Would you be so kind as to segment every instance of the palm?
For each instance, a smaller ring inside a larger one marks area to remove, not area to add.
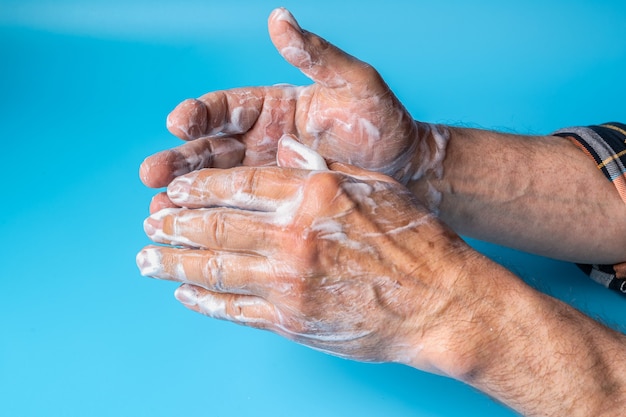
[[[386,89],[386,93],[367,96],[359,96],[344,89],[332,89],[315,84],[304,88],[290,86],[272,87],[256,92],[264,95],[263,106],[254,122],[246,132],[235,136],[246,145],[246,153],[242,164],[254,166],[275,164],[276,142],[284,134],[295,134],[302,143],[316,150],[327,159],[349,163],[368,169],[394,175],[398,169],[397,163],[411,146],[415,132],[415,123],[390,91],[383,85],[381,89]],[[379,146],[382,142],[386,146]]]
[[[297,107],[307,109],[301,115],[296,113],[296,124],[298,137],[300,141],[316,150],[327,159],[349,163],[367,169],[385,173],[393,176],[402,168],[399,164],[415,139],[416,129],[415,123],[407,112],[383,82],[379,79],[374,79],[378,84],[376,93],[371,93],[351,90],[347,88],[331,89],[316,85],[310,86],[310,95],[304,94]]]
[[[385,173],[399,180],[406,180],[409,162],[416,150],[417,132],[416,124],[379,75],[372,67],[345,53],[314,34],[301,30],[291,15],[280,8],[270,15],[269,28],[272,40],[283,57],[315,82],[306,88],[284,85],[269,87],[243,88],[209,93],[197,100],[185,100],[168,116],[168,129],[177,136],[192,142],[148,158],[142,167],[142,179],[148,186],[163,187],[176,176],[192,170],[208,167],[226,168],[237,165],[259,166],[276,164],[277,141],[285,134],[291,134],[329,160],[349,163],[367,169]]]

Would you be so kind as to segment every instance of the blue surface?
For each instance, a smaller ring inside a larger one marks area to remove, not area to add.
[[[152,192],[141,185],[136,172],[144,156],[179,143],[165,129],[164,117],[180,100],[217,89],[284,82],[309,83],[278,56],[267,36],[266,19],[275,3],[256,1],[32,1],[2,0],[0,7],[0,165],[4,174],[0,228],[0,416],[182,416],[186,415],[285,416],[454,416],[469,415],[510,416],[515,414],[461,383],[398,366],[361,364],[330,357],[266,333],[204,318],[183,308],[171,297],[176,284],[139,277],[134,255],[147,241],[141,228]],[[545,133],[563,126],[626,119],[624,70],[626,63],[626,3],[619,1],[495,1],[385,2],[317,0],[307,3],[283,0],[303,25],[377,67],[417,119],[509,130],[524,133]],[[474,246],[503,263],[537,287],[575,305],[616,328],[625,326],[624,299],[587,280],[575,267],[474,241]]]

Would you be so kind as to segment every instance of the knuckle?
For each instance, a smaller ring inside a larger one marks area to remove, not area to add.
[[[336,191],[340,186],[342,180],[341,176],[334,172],[326,171],[316,172],[309,176],[306,181],[305,186],[306,191],[320,197],[329,195],[333,197]]]
[[[224,245],[226,237],[226,213],[222,210],[217,209],[208,211],[205,215],[205,219],[204,223],[206,228],[205,232],[208,238],[208,244],[216,248],[220,248]]]
[[[337,213],[350,210],[355,204],[345,190],[348,177],[341,173],[329,171],[327,172],[317,172],[309,176],[305,185],[305,196],[303,210],[309,214],[314,218],[318,218],[330,212]]]
[[[253,194],[258,187],[258,181],[257,168],[247,168],[236,170],[232,178],[231,186],[233,194],[241,193],[246,195]]]
[[[318,256],[316,244],[317,235],[313,231],[308,228],[299,233],[293,234],[290,242],[290,246],[293,250],[292,255],[295,261],[297,267],[298,275],[303,278],[317,270]]]
[[[223,267],[223,263],[221,257],[217,256],[211,256],[206,262],[204,266],[203,274],[205,282],[206,287],[217,292],[224,292]]]
[[[263,329],[271,329],[274,327],[272,315],[263,303],[259,299],[253,298],[245,298],[235,295],[230,295],[226,300],[224,307],[224,312],[227,317],[231,321],[248,326]]]
[[[245,317],[244,312],[244,308],[235,296],[230,296],[227,300],[225,304],[225,311],[226,315],[234,319],[239,321],[243,321]]]
[[[361,70],[367,80],[373,80],[382,81],[382,78],[379,72],[371,65],[367,63],[362,63]]]
[[[307,40],[308,44],[312,50],[317,51],[323,51],[329,48],[331,45],[328,41],[321,37],[317,35],[313,34],[309,32],[306,32]]]

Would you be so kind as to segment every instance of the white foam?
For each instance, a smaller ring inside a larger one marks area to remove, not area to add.
[[[310,54],[305,50],[301,47],[290,45],[292,46],[287,46],[280,49],[280,54],[288,61],[296,65],[300,68],[305,69],[309,69],[313,64],[312,58]]]
[[[303,169],[322,171],[328,170],[328,167],[325,161],[320,154],[316,152],[294,139],[288,135],[283,135],[278,144],[279,147],[283,147],[299,155],[303,159],[299,163],[299,167]]]
[[[144,276],[155,277],[159,278],[162,273],[161,255],[158,249],[153,247],[147,247],[138,253],[136,259],[136,263],[140,270],[140,273]]]
[[[175,269],[175,274],[174,278],[178,280],[183,282],[187,281],[187,277],[184,266],[182,262],[183,261],[179,259],[176,264]]]
[[[428,171],[433,171],[438,179],[443,176],[443,162],[445,158],[447,145],[450,138],[450,131],[445,127],[440,125],[426,124],[426,132],[419,134],[418,154],[421,156],[419,164],[411,177],[412,180],[419,180]],[[429,142],[433,144],[434,152],[429,145]]]
[[[189,173],[184,171],[185,176],[178,176],[168,185],[167,190],[167,194],[171,201],[174,202],[184,204],[185,201],[188,201],[190,195],[191,187],[198,175],[197,171]]]
[[[334,219],[324,218],[319,218],[314,220],[310,230],[317,233],[317,238],[337,242],[346,247],[356,250],[362,251],[365,249],[364,245],[359,242],[349,238],[344,229],[342,224]]]
[[[197,296],[197,292],[192,286],[186,285],[182,285],[175,290],[174,294],[177,300],[182,303],[188,306],[193,306],[197,305],[198,300]]]
[[[189,218],[195,217],[197,211],[190,211],[181,214],[181,208],[165,208],[153,214],[144,222],[144,228],[147,234],[154,242],[170,244],[175,246],[202,247],[198,243],[193,241],[188,238],[181,235],[180,224],[189,224]],[[164,219],[168,216],[173,216],[172,233],[165,233],[162,228],[156,229],[149,224],[148,219],[152,219],[156,222],[162,224]]]
[[[271,18],[278,21],[284,21],[288,23],[296,29],[301,31],[301,28],[291,13],[287,9],[283,8],[276,8],[271,14]]]
[[[359,118],[357,122],[359,129],[361,134],[367,138],[367,142],[369,149],[373,149],[380,140],[380,132],[378,128],[369,120],[364,118]]]
[[[277,206],[275,211],[273,214],[274,224],[279,225],[286,225],[290,224],[303,200],[304,194],[302,189],[299,189],[292,199],[283,202]]]
[[[366,204],[370,207],[375,208],[378,204],[373,200],[371,196],[374,191],[374,187],[368,183],[362,182],[355,182],[347,181],[342,184],[343,189],[352,197],[356,199],[360,203]]]
[[[252,324],[256,323],[267,324],[268,320],[263,317],[255,317],[248,314],[252,308],[257,307],[266,307],[266,303],[262,299],[251,296],[240,296],[231,300],[232,306],[232,311],[237,311],[239,314],[231,314],[228,310],[228,302],[224,295],[215,295],[208,293],[207,294],[196,298],[196,304],[202,314],[206,315],[213,318],[232,321],[243,324]],[[254,313],[261,313],[264,309],[258,308]]]

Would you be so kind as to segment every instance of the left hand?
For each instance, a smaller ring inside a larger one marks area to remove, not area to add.
[[[312,171],[292,168],[262,167],[241,167],[225,170],[207,169],[186,174],[174,180],[168,187],[169,198],[182,208],[167,208],[151,215],[145,222],[146,233],[153,241],[174,246],[147,246],[138,256],[137,261],[143,275],[186,283],[177,290],[177,298],[189,308],[206,315],[276,332],[292,340],[335,355],[365,361],[397,361],[431,371],[450,373],[450,356],[463,340],[452,341],[445,318],[452,314],[468,315],[457,301],[470,293],[460,277],[464,265],[476,255],[459,237],[417,203],[408,190],[390,177],[335,162],[329,170]],[[453,338],[463,339],[462,333]]]
[[[278,85],[263,87],[245,87],[208,93],[197,100],[193,99],[182,101],[167,118],[168,129],[175,135],[189,142],[146,158],[140,169],[140,177],[146,185],[157,188],[166,186],[175,177],[200,168],[229,168],[235,166],[265,166],[275,164],[278,139],[284,134],[293,134],[301,142],[314,149],[327,159],[353,164],[362,168],[387,174],[405,184],[420,177],[427,170],[438,169],[444,154],[442,150],[447,139],[447,133],[415,121],[374,68],[350,55],[318,36],[300,28],[294,17],[285,9],[276,9],[267,21],[271,40],[285,60],[303,72],[314,83],[307,86]],[[259,63],[250,61],[249,67],[253,69]]]

